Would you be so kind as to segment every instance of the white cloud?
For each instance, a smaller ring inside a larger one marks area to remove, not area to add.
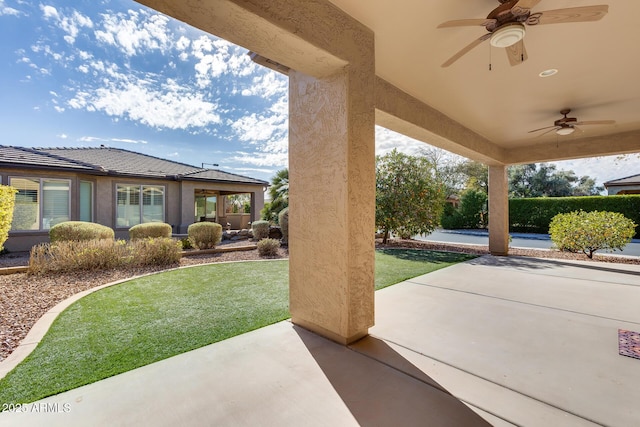
[[[79,137],[78,141],[85,142],[105,142],[110,140],[102,138],[96,137],[88,136],[84,136],[80,138]]]
[[[57,105],[56,104],[53,108],[58,112],[61,113],[65,111],[65,109],[64,108]]]
[[[273,71],[265,71],[262,74],[254,77],[251,85],[243,89],[241,93],[244,96],[259,96],[267,99],[279,95],[288,93],[288,81],[285,77],[280,75]]]
[[[378,155],[383,155],[388,153],[395,149],[403,153],[410,155],[417,155],[423,149],[433,147],[423,142],[418,141],[380,126],[376,126],[375,131],[376,153]]]
[[[53,21],[54,23],[66,33],[64,40],[70,44],[74,44],[75,40],[79,33],[81,27],[89,28],[93,28],[93,23],[90,18],[74,10],[70,16],[63,16],[55,7],[47,5],[39,5],[45,19]]]
[[[103,14],[102,30],[95,30],[96,39],[100,42],[117,47],[128,56],[131,56],[154,50],[166,51],[171,45],[171,40],[169,31],[167,27],[169,20],[166,16],[158,14],[151,14],[142,11],[138,12],[129,10],[127,14],[121,13],[113,15],[107,14]]]
[[[599,186],[605,182],[633,175],[640,174],[640,155],[627,155],[625,156],[611,156],[553,162],[556,166],[558,170],[572,170],[579,177],[584,176],[588,176],[595,179]]]
[[[10,15],[17,16],[21,14],[21,12],[17,9],[6,6],[4,0],[0,0],[0,16],[5,15]]]
[[[57,135],[58,138],[63,139],[67,139],[68,137],[68,135],[67,135],[63,133],[64,134],[61,134]]]
[[[146,144],[149,143],[145,140],[138,140],[128,139],[112,138],[111,141],[116,142],[122,142],[132,144]]]
[[[79,91],[68,103],[69,107],[91,111],[100,111],[117,118],[127,118],[155,128],[182,129],[203,128],[220,122],[220,116],[215,112],[217,105],[204,99],[202,94],[194,92],[190,87],[182,86],[169,80],[158,86],[142,79],[121,76],[121,80],[117,82],[105,80],[102,87],[86,91]]]
[[[230,160],[247,164],[252,164],[258,166],[265,166],[288,167],[288,153],[266,153],[256,152],[252,153],[244,152],[237,152],[237,154],[231,157]]]

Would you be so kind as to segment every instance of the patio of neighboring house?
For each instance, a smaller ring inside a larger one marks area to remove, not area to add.
[[[171,225],[174,234],[186,234],[189,224],[202,221],[219,222],[225,230],[249,228],[249,223],[258,219],[264,204],[264,192],[269,184],[265,181],[219,170],[189,165],[127,150],[103,146],[94,148],[35,148],[0,146],[0,181],[17,189],[12,227],[5,247],[11,251],[27,251],[35,244],[48,241],[48,229],[61,221],[76,220],[95,222],[113,228],[118,238],[128,238],[129,227],[146,222],[164,222]]]
[[[640,360],[619,354],[619,330],[640,331],[640,315],[636,303],[640,298],[640,265],[630,265],[528,258],[485,256],[397,284],[376,292],[376,324],[368,337],[344,347],[285,321],[36,402],[27,413],[0,413],[0,426],[155,425],[372,426],[403,425],[460,426],[633,426],[640,418],[640,368]]]

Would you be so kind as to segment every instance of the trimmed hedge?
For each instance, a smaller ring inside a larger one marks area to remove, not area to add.
[[[129,229],[129,235],[131,240],[147,238],[171,238],[172,234],[172,228],[170,224],[159,222],[151,222],[147,223],[144,223],[133,226]]]
[[[79,221],[66,221],[55,225],[50,228],[49,233],[51,243],[63,241],[84,241],[98,239],[114,240],[115,236],[114,230],[109,227],[95,223]]]
[[[562,197],[544,198],[527,198],[509,199],[510,231],[515,232],[542,233],[549,233],[549,225],[553,217],[561,213],[568,213],[581,210],[586,212],[599,211],[618,212],[631,220],[636,224],[635,235],[640,235],[640,195],[617,195],[611,196]]]
[[[189,225],[187,232],[188,232],[188,238],[194,248],[201,249],[208,249],[213,248],[222,240],[222,227],[219,223],[205,222],[200,222]]]

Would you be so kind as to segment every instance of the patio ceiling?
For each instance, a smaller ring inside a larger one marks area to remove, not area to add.
[[[609,12],[600,21],[532,26],[526,26],[525,42],[528,58],[524,63],[511,67],[503,49],[491,47],[488,40],[472,50],[446,69],[440,66],[450,57],[487,31],[482,27],[436,28],[442,22],[466,18],[483,18],[500,3],[496,0],[456,1],[446,0],[407,0],[401,3],[384,0],[330,0],[338,7],[374,31],[376,46],[376,75],[505,150],[504,163],[577,157],[621,151],[640,151],[640,56],[637,42],[640,38],[640,2],[609,1]],[[542,136],[529,130],[552,125],[554,121],[562,117],[559,112],[562,108],[572,108],[570,116],[582,121],[613,119],[617,124],[584,126],[572,135],[559,136],[552,132]],[[606,4],[607,0],[541,0],[531,11],[536,12],[562,8]],[[541,78],[538,73],[554,67],[559,72],[551,77]],[[568,144],[574,149],[563,151],[557,146]]]

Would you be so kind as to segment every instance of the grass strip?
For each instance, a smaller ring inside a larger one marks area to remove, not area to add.
[[[34,352],[4,378],[0,382],[0,403],[27,403],[90,383],[253,330],[288,318],[288,260],[266,262],[251,262],[205,265],[161,273],[136,279],[92,293],[73,304],[59,316]],[[419,250],[386,249],[376,252],[375,287],[379,289],[474,257],[470,255]]]

